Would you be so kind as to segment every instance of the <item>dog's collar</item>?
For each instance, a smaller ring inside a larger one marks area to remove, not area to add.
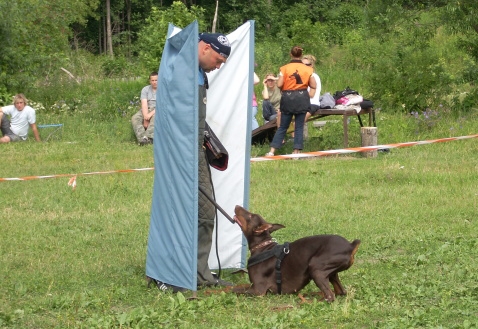
[[[262,248],[270,244],[275,243],[275,241],[271,239],[272,240],[268,240],[261,243],[257,245],[250,249],[250,251],[251,253],[256,250],[260,248]]]

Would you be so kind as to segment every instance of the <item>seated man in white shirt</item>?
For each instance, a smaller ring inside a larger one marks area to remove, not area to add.
[[[35,111],[32,107],[28,106],[26,97],[22,94],[17,94],[14,98],[14,104],[8,106],[0,107],[0,127],[3,137],[0,138],[0,143],[6,143],[19,141],[23,141],[27,139],[29,126],[31,127],[36,141],[40,142],[41,140],[36,124],[36,116]],[[7,117],[10,116],[10,119]]]

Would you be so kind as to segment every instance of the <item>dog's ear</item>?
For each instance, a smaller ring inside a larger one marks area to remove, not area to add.
[[[269,230],[270,234],[271,233],[275,231],[280,229],[285,228],[285,226],[281,224],[272,224],[270,229]]]
[[[265,223],[261,225],[254,230],[254,234],[256,235],[260,235],[266,231],[270,230],[273,226],[272,225],[268,223]]]

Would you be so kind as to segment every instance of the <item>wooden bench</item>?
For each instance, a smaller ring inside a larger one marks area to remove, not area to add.
[[[362,109],[358,112],[352,107],[344,109],[320,109],[312,116],[307,120],[309,121],[328,116],[334,115],[338,115],[342,116],[344,135],[344,147],[347,148],[348,146],[348,118],[352,116],[357,116],[360,126],[363,127],[363,122],[360,116],[368,114],[369,120],[369,126],[376,127],[375,114],[374,108]],[[270,141],[272,134],[272,138],[277,129],[276,122],[276,118],[259,127],[252,131],[252,144],[263,143],[268,137]]]

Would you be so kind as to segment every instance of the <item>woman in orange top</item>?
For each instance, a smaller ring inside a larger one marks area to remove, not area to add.
[[[315,95],[316,81],[312,78],[313,68],[303,64],[301,60],[303,49],[295,45],[290,51],[291,61],[280,68],[280,73],[277,85],[282,91],[282,95],[280,104],[281,118],[280,125],[270,145],[271,149],[265,156],[273,156],[276,149],[281,147],[288,128],[294,116],[295,120],[293,154],[299,153],[303,148],[303,130],[305,118],[310,106],[310,98]],[[310,92],[306,91],[310,86]]]

